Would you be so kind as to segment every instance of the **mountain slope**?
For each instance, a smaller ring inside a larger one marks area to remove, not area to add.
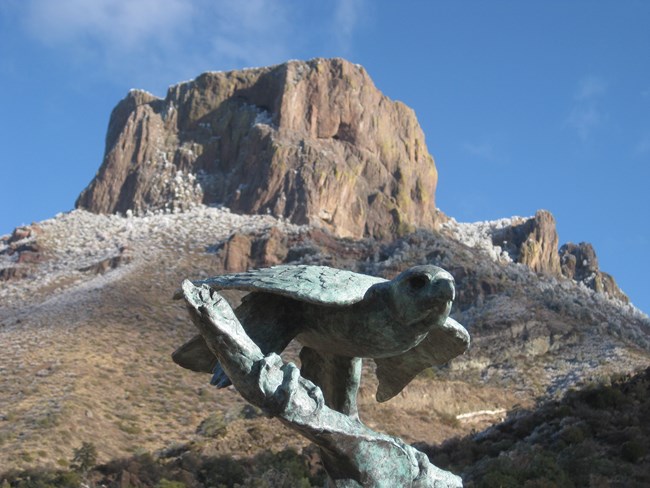
[[[0,240],[0,338],[4,354],[0,367],[0,467],[65,464],[82,442],[95,442],[101,462],[130,453],[190,443],[203,455],[254,456],[261,451],[306,446],[306,441],[271,421],[252,414],[235,391],[211,389],[206,376],[183,370],[170,361],[171,352],[195,333],[182,304],[170,299],[182,280],[283,263],[328,265],[391,278],[409,266],[428,263],[446,267],[456,278],[458,294],[452,313],[472,334],[471,351],[444,368],[423,373],[404,392],[385,404],[375,403],[374,363],[366,360],[359,402],[362,419],[370,426],[415,441],[432,443],[488,426],[516,405],[527,407],[597,377],[634,371],[650,364],[650,318],[630,304],[612,277],[599,270],[594,250],[586,243],[561,246],[552,214],[540,210],[534,217],[466,224],[445,216],[434,207],[437,173],[412,110],[381,95],[362,68],[341,60],[314,60],[238,72],[206,74],[171,88],[165,101],[134,91],[114,109],[109,127],[106,156],[96,178],[80,196],[78,210],[17,230]],[[289,359],[297,358],[297,345],[286,351]],[[241,295],[234,292],[227,297],[236,305]]]
[[[515,404],[531,405],[535,398],[563,390],[594,375],[628,371],[648,364],[648,318],[634,309],[574,282],[535,274],[522,264],[494,262],[483,249],[466,245],[441,232],[422,231],[391,242],[340,239],[316,229],[294,226],[266,216],[240,216],[221,209],[200,207],[188,212],[137,217],[105,216],[76,211],[39,224],[19,245],[40,249],[38,261],[18,264],[29,274],[5,282],[1,290],[0,332],[4,349],[0,433],[3,466],[49,465],[69,458],[82,441],[96,441],[101,461],[140,449],[154,450],[173,444],[205,439],[196,429],[212,413],[219,412],[232,423],[223,439],[205,444],[206,453],[235,453],[251,455],[266,447],[303,446],[306,442],[267,419],[241,419],[244,403],[233,390],[218,391],[208,386],[206,377],[180,369],[169,360],[171,351],[195,333],[181,304],[170,299],[183,277],[200,277],[238,269],[286,262],[333,265],[390,277],[409,266],[426,262],[446,266],[458,278],[459,300],[453,315],[468,327],[474,340],[471,352],[434,376],[426,373],[396,399],[380,406],[374,402],[373,362],[367,361],[360,399],[362,418],[370,425],[405,437],[409,441],[434,442],[490,423],[490,417],[477,424],[460,424],[450,418],[473,411],[510,409]],[[263,443],[255,442],[249,431],[255,431]],[[297,356],[293,347],[288,357]]]
[[[523,486],[526,482],[532,486],[647,486],[650,482],[650,464],[648,456],[650,441],[650,424],[645,420],[650,412],[650,368],[635,375],[627,375],[611,378],[568,393],[560,400],[548,403],[534,411],[520,411],[513,413],[508,420],[474,436],[451,440],[438,447],[421,446],[437,465],[462,474],[467,487]]]

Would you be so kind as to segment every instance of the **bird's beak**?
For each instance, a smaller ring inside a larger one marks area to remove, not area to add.
[[[441,271],[432,278],[430,285],[431,295],[433,298],[453,301],[455,297],[455,286],[453,277],[447,271]]]

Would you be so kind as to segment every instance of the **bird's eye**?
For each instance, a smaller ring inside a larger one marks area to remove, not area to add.
[[[421,289],[427,285],[429,281],[428,277],[424,275],[418,275],[410,278],[409,277],[408,283],[410,288],[414,290],[418,290]]]

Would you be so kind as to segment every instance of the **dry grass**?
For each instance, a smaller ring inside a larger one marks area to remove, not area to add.
[[[475,430],[480,430],[498,421],[498,418],[479,418],[474,422],[459,423],[455,415],[470,412],[503,408],[510,409],[519,404],[530,405],[534,399],[512,393],[504,389],[477,384],[470,384],[459,381],[448,381],[429,378],[426,373],[416,379],[394,398],[385,403],[377,403],[374,398],[376,381],[371,374],[364,375],[364,384],[359,401],[361,417],[370,427],[401,437],[408,442],[417,442],[438,443],[455,436],[467,434]]]
[[[65,467],[83,441],[96,445],[100,462],[135,453],[189,443],[209,455],[252,456],[267,449],[280,450],[287,446],[300,450],[307,442],[272,418],[243,418],[244,401],[233,389],[217,390],[208,385],[209,376],[183,370],[171,361],[171,352],[196,333],[182,304],[170,298],[184,278],[219,274],[221,261],[204,250],[219,239],[203,221],[192,229],[191,245],[182,232],[165,227],[151,244],[143,237],[130,243],[131,263],[101,276],[80,272],[66,262],[66,250],[58,249],[56,255],[68,266],[45,268],[59,270],[56,278],[4,284],[0,292],[0,343],[2,347],[0,370],[0,466],[4,469],[38,466]],[[480,416],[469,422],[457,422],[456,415],[470,412],[532,406],[534,394],[544,392],[555,372],[548,372],[549,358],[540,356],[529,360],[516,358],[510,381],[492,381],[489,374],[479,379],[480,372],[489,373],[487,363],[440,374],[422,374],[395,398],[381,405],[374,400],[376,385],[372,361],[366,361],[359,399],[361,419],[374,429],[400,436],[410,442],[435,443],[488,426],[500,419]],[[213,438],[196,432],[203,420],[217,413],[224,417],[225,429]],[[568,350],[562,367],[571,373],[575,367],[576,351]],[[502,341],[498,334],[491,340],[489,332],[473,344],[476,351],[489,341]],[[297,361],[297,346],[288,349],[286,358]],[[623,347],[612,352],[632,357],[635,352]],[[595,336],[593,348],[600,347],[600,336]],[[81,243],[75,248],[86,258]],[[126,222],[127,231],[137,224]],[[647,357],[639,353],[637,363]],[[110,236],[122,244],[122,237]],[[47,232],[42,243],[47,248]],[[86,238],[96,239],[92,231]],[[557,353],[552,364],[558,364]]]
[[[202,253],[189,253],[179,260],[174,254],[163,252],[156,262],[132,264],[120,277],[101,286],[70,288],[59,298],[20,315],[20,322],[5,317],[2,331],[3,351],[0,410],[5,419],[0,424],[0,465],[6,468],[64,464],[84,441],[96,444],[100,462],[142,450],[153,451],[174,444],[192,442],[204,445],[205,454],[232,454],[250,456],[268,448],[280,450],[287,446],[302,448],[307,442],[281,425],[277,420],[263,418],[243,419],[241,413],[245,403],[233,389],[217,390],[209,386],[207,376],[183,370],[170,361],[170,352],[195,333],[182,304],[169,299],[183,277],[195,274],[192,270],[214,268],[213,256]],[[473,427],[451,423],[450,416],[470,410],[509,406],[519,401],[503,392],[419,378],[401,395],[385,404],[377,404],[374,399],[375,379],[366,372],[360,398],[361,416],[370,426],[415,441],[436,442],[467,431]],[[228,423],[224,434],[216,438],[205,438],[196,432],[200,423],[214,411],[222,412]],[[288,350],[287,357],[295,360],[297,348]],[[52,292],[49,288],[38,295],[43,300]]]

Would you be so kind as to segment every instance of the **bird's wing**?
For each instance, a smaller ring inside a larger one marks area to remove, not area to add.
[[[295,336],[302,321],[299,308],[292,307],[293,300],[285,297],[263,292],[253,292],[246,297],[235,311],[236,316],[248,336],[261,350],[265,355],[271,352],[281,353]],[[201,335],[197,335],[179,348],[172,355],[172,360],[183,367],[197,372],[214,373],[213,384],[222,387],[230,385],[230,381],[218,363],[217,359],[207,345]]]
[[[218,361],[214,355],[209,349],[205,341],[201,335],[196,335],[191,339],[176,350],[172,355],[173,361],[184,368],[197,372],[212,373],[217,365]]]
[[[249,291],[261,291],[285,296],[302,301],[318,304],[344,306],[353,304],[362,300],[366,292],[372,285],[386,281],[385,279],[324,266],[294,265],[282,265],[274,267],[232,274],[228,274],[193,282],[197,287],[204,283],[215,289],[235,289]]]
[[[433,328],[419,344],[401,355],[375,360],[377,366],[376,373],[379,383],[376,398],[379,402],[384,402],[395,396],[419,373],[430,366],[443,365],[453,358],[464,353],[468,349],[470,342],[470,337],[466,329],[449,316],[443,326]]]

